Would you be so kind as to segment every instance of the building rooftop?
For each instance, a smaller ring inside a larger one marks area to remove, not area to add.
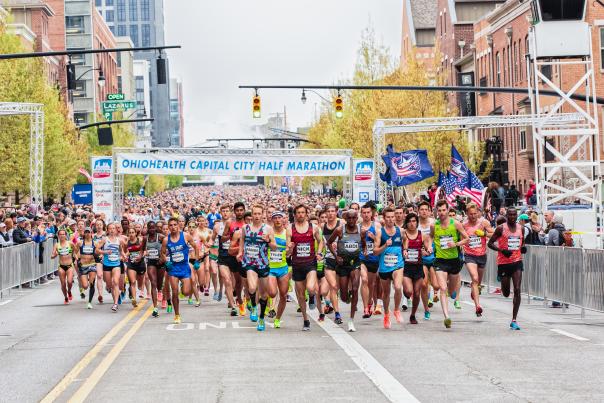
[[[410,9],[414,27],[416,29],[428,29],[436,27],[437,9],[437,0],[407,0],[410,4]]]

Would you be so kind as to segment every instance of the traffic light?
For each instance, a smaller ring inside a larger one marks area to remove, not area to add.
[[[68,90],[75,90],[76,86],[76,74],[75,65],[69,62],[66,66],[67,87]]]
[[[261,116],[261,101],[259,96],[257,95],[253,97],[253,106],[252,104],[253,110],[253,118],[260,118]]]
[[[338,95],[334,100],[335,117],[339,119],[343,117],[343,101],[342,96],[338,94]]]

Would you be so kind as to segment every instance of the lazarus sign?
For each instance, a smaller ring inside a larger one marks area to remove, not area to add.
[[[330,155],[297,156],[267,155],[183,155],[132,153],[118,153],[116,157],[117,164],[115,173],[122,174],[190,175],[231,176],[348,176],[350,172],[350,158],[346,156]]]

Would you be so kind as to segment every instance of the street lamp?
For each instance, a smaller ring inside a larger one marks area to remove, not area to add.
[[[306,103],[307,99],[304,88],[302,91],[301,101],[304,105]]]
[[[306,95],[306,91],[312,92],[313,93],[320,97],[322,100],[328,103],[332,102],[321,95],[321,94],[316,91],[312,90],[308,89],[310,90],[303,89],[302,92],[301,101],[304,105],[306,103],[307,99]]]

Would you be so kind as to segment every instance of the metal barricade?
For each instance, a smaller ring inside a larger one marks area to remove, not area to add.
[[[583,268],[584,270],[584,275],[582,285],[581,283],[582,297],[581,306],[585,308],[601,311],[604,311],[604,250],[585,249],[583,254],[584,262]]]
[[[33,283],[48,275],[56,271],[57,264],[56,260],[51,259],[52,250],[54,245],[54,240],[47,240],[43,242],[42,263],[40,263],[40,245],[32,242],[0,249],[0,298],[3,292],[27,283]]]

